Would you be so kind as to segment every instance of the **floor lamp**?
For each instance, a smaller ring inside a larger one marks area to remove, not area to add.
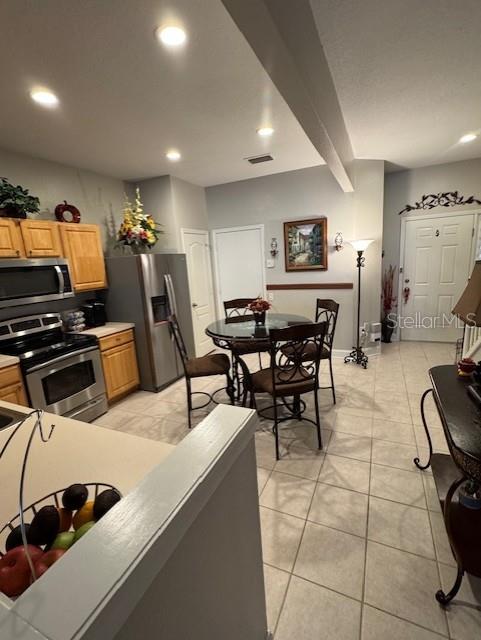
[[[356,346],[344,360],[345,363],[352,362],[362,366],[365,370],[367,368],[368,358],[363,351],[360,345],[360,314],[361,292],[361,269],[365,264],[365,258],[363,254],[366,249],[374,240],[369,239],[367,240],[361,240],[351,241],[350,243],[357,253],[357,260],[356,264],[358,269],[358,289],[357,312],[357,318],[356,331],[357,337]]]

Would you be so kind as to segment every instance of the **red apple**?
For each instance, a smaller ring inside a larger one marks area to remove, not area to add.
[[[30,568],[24,546],[18,546],[8,551],[4,556],[0,558],[0,591],[10,597],[18,596],[26,590],[30,583],[31,575]],[[33,545],[28,545],[28,549],[31,559],[34,564],[44,554],[40,548]]]
[[[66,551],[62,549],[53,549],[44,553],[41,557],[37,559],[34,565],[35,574],[37,579],[41,577],[60,557],[62,557]]]

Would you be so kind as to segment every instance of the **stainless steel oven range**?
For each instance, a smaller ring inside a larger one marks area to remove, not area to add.
[[[60,315],[56,313],[49,313],[11,319],[0,323],[0,353],[19,357],[31,406],[57,414],[90,422],[108,410],[100,354],[95,336],[79,334],[70,334],[62,332],[62,323]]]

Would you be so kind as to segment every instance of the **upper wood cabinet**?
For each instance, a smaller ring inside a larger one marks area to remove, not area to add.
[[[29,219],[20,221],[20,225],[27,258],[52,257],[58,257],[62,256],[62,250],[59,231],[59,224],[52,221],[37,220]]]
[[[105,266],[100,234],[99,225],[63,223],[59,223],[59,227],[64,256],[69,260],[74,287],[76,291],[83,291],[103,288],[107,287]]]
[[[24,247],[18,221],[13,219],[0,217],[0,258],[19,258],[25,256]]]

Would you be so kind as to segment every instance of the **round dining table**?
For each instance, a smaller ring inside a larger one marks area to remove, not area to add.
[[[264,342],[269,338],[270,329],[279,329],[302,324],[311,324],[312,320],[306,317],[297,315],[281,313],[273,313],[267,312],[264,324],[260,325],[256,324],[252,314],[241,316],[235,316],[214,321],[206,327],[206,334],[210,336],[216,345],[223,348],[229,348],[230,343],[244,340]]]

